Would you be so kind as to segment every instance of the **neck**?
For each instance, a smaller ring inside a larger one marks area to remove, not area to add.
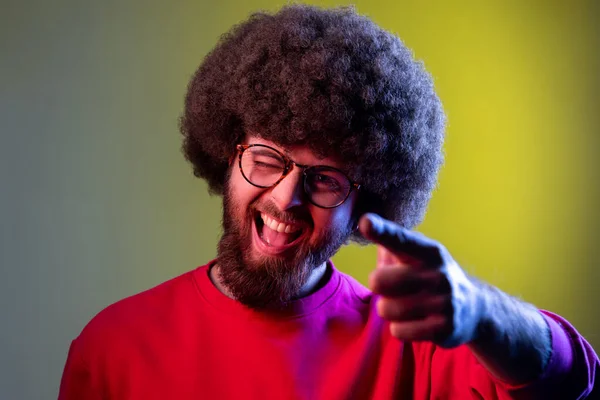
[[[303,286],[298,294],[298,298],[305,297],[313,293],[320,288],[326,283],[327,279],[325,279],[327,270],[327,265],[325,261],[323,264],[313,270],[307,281]]]
[[[295,299],[303,298],[313,293],[325,285],[328,279],[327,273],[327,263],[325,262],[313,270],[306,282],[302,287]],[[212,266],[209,271],[209,276],[211,281],[220,292],[231,299],[236,300],[226,286],[222,282],[220,275],[220,271],[218,262]]]

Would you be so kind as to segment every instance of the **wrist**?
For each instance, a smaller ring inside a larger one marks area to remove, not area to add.
[[[498,289],[484,284],[481,290],[480,309],[480,316],[472,341],[467,345],[481,364],[495,377],[510,384],[520,384],[533,381],[542,375],[548,363],[551,346],[550,334],[548,325],[537,308],[527,303],[522,302],[502,292]]]
[[[489,286],[470,275],[470,279],[476,289],[476,308],[477,322],[475,326],[472,339],[468,344],[479,345],[492,342],[501,334],[499,331],[501,326],[495,319],[496,316],[493,310],[494,308],[493,300],[494,294]]]

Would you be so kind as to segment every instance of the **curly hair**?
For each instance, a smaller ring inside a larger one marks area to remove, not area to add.
[[[421,222],[436,182],[439,169],[443,161],[445,115],[430,76],[399,38],[380,28],[367,18],[359,15],[350,7],[323,9],[305,5],[289,5],[273,14],[257,12],[222,36],[214,49],[207,55],[189,83],[184,111],[180,119],[180,130],[184,137],[182,149],[196,176],[206,179],[211,193],[222,195],[231,156],[246,133],[251,132],[282,146],[306,144],[319,156],[336,156],[341,160],[351,178],[362,185],[358,202],[362,212],[375,212],[410,229]]]

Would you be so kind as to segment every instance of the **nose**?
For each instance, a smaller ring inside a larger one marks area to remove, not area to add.
[[[272,198],[280,210],[284,211],[296,206],[302,205],[305,200],[305,195],[303,187],[303,174],[301,168],[293,168],[293,170],[279,182],[276,186],[272,188],[271,195]]]

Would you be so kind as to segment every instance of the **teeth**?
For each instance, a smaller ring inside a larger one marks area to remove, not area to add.
[[[285,233],[291,233],[299,230],[299,227],[291,225],[288,225],[282,222],[276,220],[261,212],[261,218],[266,226],[275,231]]]
[[[269,226],[271,229],[276,231],[278,226],[278,222],[274,220],[271,220],[269,224]]]

